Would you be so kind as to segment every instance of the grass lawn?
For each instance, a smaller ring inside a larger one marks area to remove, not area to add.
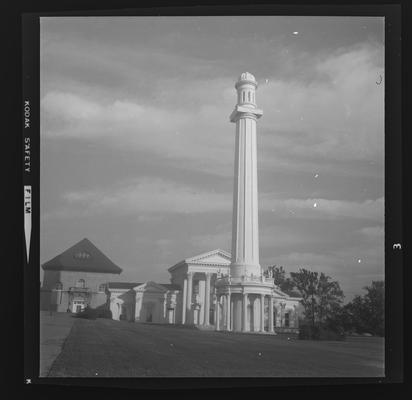
[[[170,325],[152,325],[102,319],[92,320],[76,319],[59,355],[54,362],[49,372],[49,377],[203,377],[384,377],[384,339],[371,337],[350,338],[342,342],[326,341],[328,342],[289,340],[283,335],[274,336],[266,335],[203,331]]]

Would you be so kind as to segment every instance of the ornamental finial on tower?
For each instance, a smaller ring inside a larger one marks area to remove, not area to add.
[[[239,77],[235,85],[236,90],[237,89],[242,86],[246,85],[250,85],[254,87],[255,89],[257,86],[257,82],[253,74],[252,74],[248,72],[243,72]]]
[[[245,72],[241,74],[238,80],[239,81],[249,81],[256,82],[254,75],[248,72]]]

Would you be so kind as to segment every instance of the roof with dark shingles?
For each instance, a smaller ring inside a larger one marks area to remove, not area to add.
[[[120,274],[123,270],[115,264],[105,255],[91,242],[86,238],[85,238],[57,256],[42,265],[43,270],[68,271],[96,272],[107,273]]]

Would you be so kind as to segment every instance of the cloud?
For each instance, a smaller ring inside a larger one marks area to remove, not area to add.
[[[75,192],[67,192],[62,195],[66,205],[76,209],[80,208],[84,213],[99,214],[110,212],[121,215],[136,214],[142,219],[142,213],[181,213],[185,214],[207,212],[226,211],[230,212],[232,199],[224,194],[203,191],[186,185],[160,179],[151,179],[143,178],[138,180],[129,181],[115,187]]]
[[[359,230],[358,232],[366,238],[369,239],[373,240],[380,239],[384,240],[384,228],[381,226],[372,226],[370,227],[365,227]]]
[[[194,235],[190,238],[190,242],[192,246],[200,252],[203,251],[209,251],[213,249],[219,248],[231,252],[231,235],[232,235],[231,231],[226,231],[224,232],[218,232],[209,234],[199,235]]]
[[[204,105],[195,110],[175,109],[151,105],[126,99],[109,100],[102,102],[72,93],[53,91],[47,93],[41,101],[42,115],[42,137],[47,140],[75,140],[83,142],[97,142],[101,146],[106,146],[117,151],[133,151],[138,157],[138,153],[153,154],[166,160],[174,160],[179,165],[185,165],[194,169],[228,175],[232,172],[234,133],[222,134],[230,126],[225,112],[214,105]]]
[[[98,187],[86,190],[65,192],[61,195],[64,202],[64,207],[51,214],[57,217],[67,217],[74,214],[85,215],[96,215],[104,213],[110,213],[118,215],[137,215],[140,220],[154,218],[149,214],[166,214],[181,213],[186,214],[216,212],[232,213],[232,195],[229,191],[225,192],[219,192],[159,178],[144,177],[139,179],[126,180],[107,187]],[[371,199],[360,202],[322,199],[324,198],[304,199],[293,198],[287,199],[278,199],[275,193],[259,193],[259,211],[272,213],[276,217],[284,219],[312,219],[325,220],[344,219],[369,220],[382,222],[384,214],[384,198]],[[368,233],[367,229],[362,233]]]
[[[264,133],[261,139],[268,152],[274,151],[277,156],[309,159],[313,158],[335,160],[374,160],[383,163],[384,133],[384,85],[375,84],[383,74],[383,59],[384,55],[382,47],[369,44],[362,44],[349,49],[340,49],[317,62],[314,67],[311,81],[293,80],[282,80],[275,76],[271,77],[270,81],[259,89],[259,104],[263,105],[265,113],[259,124]],[[269,168],[271,160],[267,159]]]
[[[304,199],[277,199],[273,193],[261,193],[259,196],[259,209],[272,212],[281,217],[298,218],[325,219],[352,218],[358,219],[375,220],[379,221],[383,220],[384,214],[384,198],[382,197],[375,200],[370,199],[360,202],[323,199],[324,198]]]
[[[145,95],[145,89],[140,89],[136,94],[113,92],[110,87],[106,91],[70,84],[46,89],[41,101],[42,135],[45,139],[67,139],[85,141],[96,141],[111,148],[153,154],[197,170],[202,170],[228,176],[232,173],[234,137],[234,125],[229,123],[228,117],[234,106],[236,99],[232,78],[211,76],[197,79],[188,76],[183,82],[166,74],[157,80],[149,95]],[[258,124],[258,147],[260,164],[263,168],[270,169],[280,166],[292,169],[305,169],[310,161],[328,160],[331,168],[339,169],[335,161],[354,160],[372,160],[382,163],[384,139],[383,127],[384,109],[384,85],[377,86],[376,80],[382,74],[383,48],[369,43],[351,48],[339,49],[333,53],[308,63],[312,79],[282,78],[273,73],[267,85],[262,81],[257,94],[258,105],[264,109],[264,115]],[[138,76],[144,72],[134,71]]]

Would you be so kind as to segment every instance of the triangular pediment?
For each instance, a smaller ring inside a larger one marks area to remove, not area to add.
[[[230,253],[220,249],[215,250],[192,257],[185,260],[186,264],[206,264],[229,265],[231,261],[231,257]]]
[[[166,293],[167,289],[161,285],[156,283],[152,281],[149,281],[133,288],[136,291],[141,292],[160,293]]]

